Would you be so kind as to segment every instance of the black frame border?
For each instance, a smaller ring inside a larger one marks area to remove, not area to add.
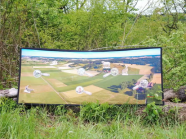
[[[23,103],[20,103],[19,102],[19,94],[20,88],[21,72],[21,65],[22,49],[39,50],[51,51],[55,51],[72,52],[101,52],[118,51],[125,51],[136,50],[149,49],[160,48],[160,57],[161,65],[160,63],[161,67],[161,81],[162,97],[162,104],[156,104],[154,105],[164,106],[165,104],[163,100],[164,100],[163,85],[163,72],[162,55],[162,47],[144,47],[140,48],[133,48],[121,49],[105,50],[89,50],[85,51],[79,50],[73,50],[61,49],[57,49],[41,48],[20,48],[20,54],[19,59],[20,57],[19,68],[19,77],[18,88],[17,103],[18,105],[22,105]],[[24,105],[35,106],[57,106],[61,105],[68,106],[83,106],[83,104],[50,104],[34,103],[24,103],[24,104]],[[146,102],[145,104],[129,104],[125,103],[123,104],[108,104],[111,105],[115,105],[120,106],[124,105],[137,106],[147,106]]]

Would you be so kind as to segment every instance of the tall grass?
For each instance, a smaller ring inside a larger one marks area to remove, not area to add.
[[[63,106],[53,107],[36,107],[26,108],[22,105],[23,106],[16,106],[12,107],[5,105],[1,105],[0,116],[0,139],[41,139],[45,138],[50,139],[95,139],[101,138],[106,139],[124,139],[122,138],[128,139],[132,138],[133,139],[151,139],[149,138],[156,139],[168,138],[183,139],[186,137],[186,123],[177,123],[173,125],[170,125],[165,122],[160,123],[156,124],[143,124],[143,117],[134,115],[133,110],[129,112],[129,107],[125,110],[122,111],[125,113],[117,113],[114,117],[110,118],[106,118],[99,110],[97,113],[97,117],[103,117],[98,120],[93,119],[93,116],[88,117],[84,117],[83,113],[86,106],[81,108],[80,112],[74,112],[70,109],[64,108]],[[108,111],[103,111],[104,113]]]

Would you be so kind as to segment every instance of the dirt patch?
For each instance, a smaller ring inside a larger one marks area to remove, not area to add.
[[[80,94],[77,94],[75,90],[76,89],[65,92],[62,92],[60,93],[69,98],[79,97],[86,96],[88,95],[84,93]],[[93,85],[89,85],[91,86],[83,87],[85,91],[88,91],[92,93],[92,94],[98,92],[102,90],[104,90],[104,89]]]
[[[151,69],[154,67],[147,65],[143,65],[129,64],[124,64],[127,65],[129,67],[139,69],[139,71],[140,69],[139,74],[145,75],[146,74],[150,74],[151,73]]]
[[[156,74],[155,75],[154,73],[153,78],[151,82],[158,84],[161,84],[161,74],[159,73]]]
[[[33,68],[57,68],[54,66],[33,66]]]
[[[56,79],[48,79],[48,81],[49,81],[56,87],[63,87],[67,86],[67,85],[63,83]]]

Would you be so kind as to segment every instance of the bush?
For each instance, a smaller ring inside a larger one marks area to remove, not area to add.
[[[186,30],[184,26],[180,21],[178,24],[179,29],[172,32],[169,36],[161,35],[156,39],[152,39],[152,38],[143,44],[150,46],[161,47],[163,48],[163,58],[162,56],[163,62],[162,60],[163,66],[163,78],[164,88],[169,88],[167,89],[173,88],[171,89],[177,90],[186,83],[186,62],[185,64],[186,58],[186,41],[185,34]]]

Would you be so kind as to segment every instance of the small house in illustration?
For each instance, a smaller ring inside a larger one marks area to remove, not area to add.
[[[53,62],[49,65],[57,65],[58,64],[57,61],[51,61]]]
[[[141,90],[145,89],[139,86],[140,84],[140,82],[138,82],[134,85],[137,86],[138,86],[140,87],[136,88],[136,90]],[[152,88],[154,84],[151,82],[149,82],[147,88]]]
[[[103,72],[108,73],[109,73],[111,69],[110,66],[110,62],[108,62],[102,61],[103,67]]]
[[[122,71],[122,75],[128,75],[128,66],[126,65],[124,69]]]

